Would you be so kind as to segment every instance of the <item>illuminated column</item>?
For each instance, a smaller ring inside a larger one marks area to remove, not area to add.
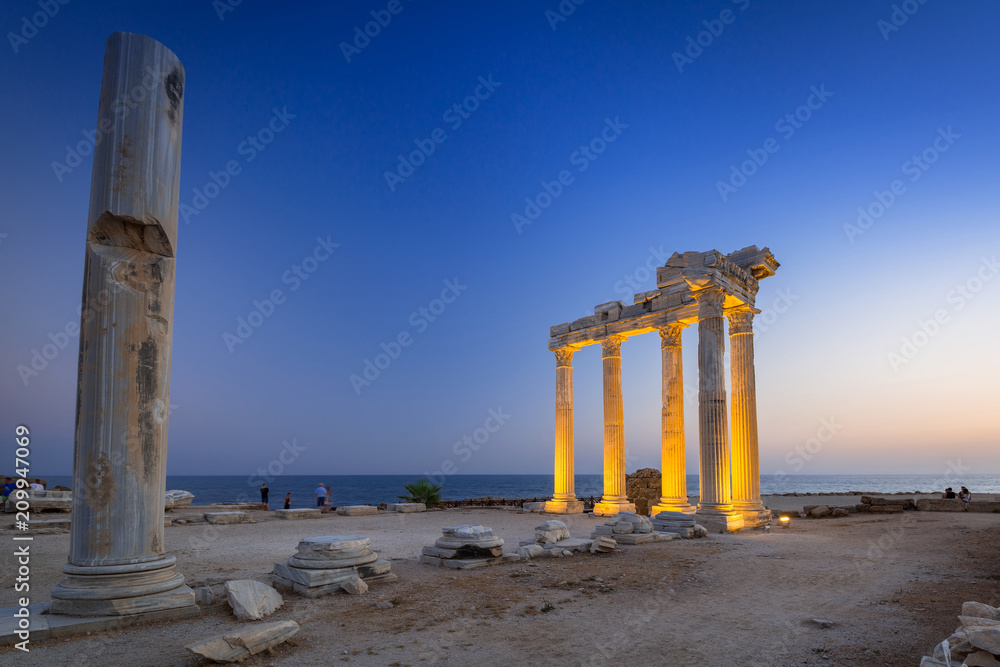
[[[621,381],[621,344],[626,340],[626,336],[611,336],[601,341],[602,349],[604,401],[604,491],[601,501],[595,505],[594,515],[614,515],[622,511],[635,511],[635,506],[627,500],[625,488],[625,467],[623,405]]]
[[[723,310],[724,293],[719,288],[709,288],[695,292],[699,308],[699,404],[700,496],[697,515],[699,522],[711,531],[731,531],[743,527],[743,517],[732,508],[730,455],[727,423],[726,394],[724,363],[725,340]]]
[[[760,498],[759,458],[752,324],[754,313],[750,308],[732,312],[728,315],[731,363],[731,394],[732,466],[733,504],[735,509],[742,513],[746,526],[770,523],[770,513],[764,506]]]
[[[585,504],[576,498],[574,490],[574,439],[572,358],[575,350],[569,346],[555,351],[556,361],[556,405],[555,430],[554,496],[545,505],[545,512],[565,514],[570,513],[583,513]]]
[[[684,417],[684,392],[682,366],[682,332],[688,325],[676,322],[660,330],[662,357],[662,436],[661,440],[662,466],[662,496],[658,504],[651,509],[651,516],[663,511],[677,511],[694,514],[695,510],[688,502],[686,479]]]

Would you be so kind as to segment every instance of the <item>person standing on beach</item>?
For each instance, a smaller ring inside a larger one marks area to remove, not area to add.
[[[290,509],[291,497],[291,492],[287,492],[284,501],[284,509]]]
[[[316,507],[322,511],[324,507],[326,502],[327,491],[322,483],[319,483],[314,493],[314,497],[316,500]]]
[[[261,502],[261,510],[267,511],[269,510],[268,503],[269,490],[265,481],[260,488]]]

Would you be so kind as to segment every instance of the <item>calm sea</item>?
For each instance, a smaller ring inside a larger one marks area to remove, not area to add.
[[[941,492],[944,486],[966,486],[974,493],[1000,494],[1000,475],[968,475],[950,478],[940,475],[790,475],[783,478],[762,477],[762,494],[797,493],[814,493],[860,491],[879,493],[908,492]],[[313,490],[320,481],[333,489],[333,504],[374,504],[397,501],[397,495],[405,493],[404,484],[418,480],[419,476],[407,475],[326,475],[294,476],[286,475],[270,479],[270,508],[281,508],[286,492],[292,492],[292,507],[313,506]],[[513,498],[545,498],[552,494],[552,475],[453,475],[445,478],[441,495],[446,501],[489,496]],[[171,476],[167,476],[167,489],[182,489],[194,493],[194,504],[208,504],[220,502],[259,502],[259,478],[242,476]],[[576,475],[575,492],[580,497],[600,496],[603,486],[601,475]],[[73,487],[69,476],[50,476],[45,479],[50,487],[58,484]],[[699,495],[697,475],[687,475],[688,495]]]

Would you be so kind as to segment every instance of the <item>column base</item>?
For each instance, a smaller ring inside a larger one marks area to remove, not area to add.
[[[623,502],[605,501],[603,500],[595,504],[593,512],[595,516],[614,516],[623,511],[635,512],[635,503]]]
[[[665,498],[661,497],[660,501],[650,509],[650,516],[654,517],[659,513],[664,511],[675,512],[681,512],[685,514],[695,514],[697,510],[694,506],[690,505],[687,498],[680,499],[676,498]]]
[[[194,592],[184,584],[184,576],[175,571],[176,557],[170,556],[159,560],[141,563],[105,566],[79,566],[68,563],[62,567],[66,577],[51,589],[49,614],[85,617],[104,616],[123,616],[190,607],[197,609]]]
[[[583,500],[571,500],[553,499],[545,502],[544,509],[545,513],[562,514],[579,514],[584,513],[585,509]]]
[[[708,511],[700,508],[694,516],[696,522],[704,527],[711,533],[716,533],[735,532],[745,527],[743,515],[735,511],[723,512],[718,512]]]

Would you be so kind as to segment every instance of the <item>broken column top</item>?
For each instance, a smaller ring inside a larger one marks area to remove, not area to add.
[[[185,72],[180,60],[168,47],[142,34],[116,32],[107,39],[99,109],[88,226],[88,242],[130,248],[172,257],[176,250],[182,119]]]

